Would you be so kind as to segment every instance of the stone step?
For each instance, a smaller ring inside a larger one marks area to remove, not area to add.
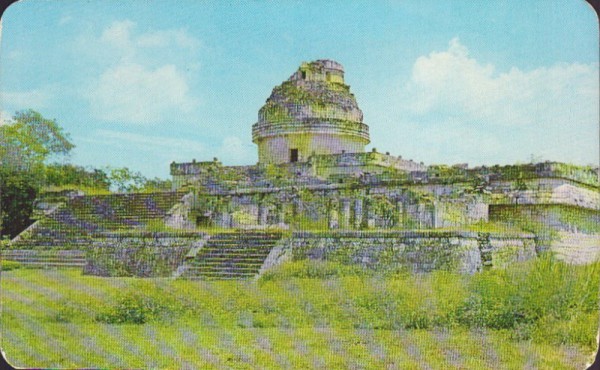
[[[200,267],[205,266],[233,265],[246,266],[253,266],[262,265],[263,261],[255,260],[204,260],[200,261],[194,261],[188,265]]]
[[[183,279],[195,281],[216,280],[246,280],[252,278],[255,274],[251,275],[231,276],[199,276],[201,275],[195,276],[182,276]]]
[[[9,256],[15,256],[38,257],[64,257],[69,258],[73,257],[77,258],[81,258],[85,257],[85,253],[78,250],[5,250],[0,253],[0,257],[1,256],[5,258]]]
[[[272,248],[275,244],[276,243],[271,244],[261,243],[251,244],[240,242],[242,243],[234,243],[222,244],[210,243],[210,242],[206,244],[205,248],[217,248],[221,249],[234,248],[261,248],[259,249]]]
[[[237,271],[199,271],[198,273],[193,276],[207,276],[214,277],[227,276],[231,277],[238,276],[248,276],[248,277],[256,275],[256,273],[255,272]]]
[[[240,235],[240,236],[218,237],[214,237],[209,240],[214,241],[240,241],[240,240],[268,242],[269,241],[275,241],[280,239],[280,237],[268,237],[256,236],[244,235]]]
[[[243,259],[238,258],[234,259],[225,259],[209,260],[209,259],[193,261],[189,265],[196,266],[205,266],[226,265],[250,265],[254,266],[258,265],[262,265],[263,260],[255,259]]]
[[[257,255],[255,256],[267,255],[271,249],[257,250],[235,249],[223,250],[215,249],[210,250],[203,250],[198,253],[199,256],[214,255]]]
[[[251,255],[240,254],[236,255],[208,255],[198,256],[193,260],[198,262],[210,260],[215,261],[228,261],[233,260],[256,261],[261,261],[265,259],[267,255]]]
[[[189,279],[243,279],[253,277],[259,272],[262,265],[272,249],[281,237],[281,234],[257,233],[223,233],[212,237],[193,260],[189,261],[183,277]]]
[[[228,256],[224,257],[211,257],[199,258],[191,261],[196,263],[209,262],[213,263],[226,262],[233,262],[256,263],[262,263],[266,256],[258,257],[234,256]]]
[[[211,258],[212,259],[221,259],[244,258],[250,258],[254,259],[265,258],[268,256],[268,253],[261,254],[255,253],[250,254],[248,253],[240,253],[234,254],[230,253],[224,254],[226,253],[210,253],[206,254],[201,254],[195,258],[202,260]]]
[[[256,246],[260,247],[261,246],[272,246],[276,244],[276,242],[258,242],[234,241],[228,242],[212,241],[208,240],[207,245],[212,246],[222,247],[239,246],[246,246],[251,247]]]
[[[38,266],[59,267],[81,267],[85,265],[85,262],[81,263],[72,262],[20,262],[22,265],[27,266]]]
[[[37,258],[17,257],[4,257],[3,259],[7,261],[12,261],[26,263],[48,262],[49,263],[57,262],[62,263],[62,262],[75,263],[86,263],[86,258],[47,258],[41,257]]]
[[[198,268],[190,267],[188,271],[194,271],[198,274],[215,273],[256,273],[260,270],[260,266],[256,267],[235,267],[213,266],[215,267]]]
[[[252,272],[257,273],[260,269],[261,265],[243,266],[234,265],[230,266],[224,265],[214,265],[198,266],[190,265],[188,267],[189,271],[197,274],[207,272],[221,271],[236,272]]]
[[[254,244],[234,243],[223,245],[208,243],[203,247],[206,249],[215,249],[219,250],[236,249],[242,249],[246,250],[257,249],[268,249],[273,248],[275,244],[270,245],[268,244]]]

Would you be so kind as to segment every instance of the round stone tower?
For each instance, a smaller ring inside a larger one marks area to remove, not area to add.
[[[259,163],[273,163],[304,162],[313,154],[327,154],[364,152],[364,148],[369,142],[368,126],[362,122],[363,115],[349,86],[344,83],[344,70],[341,64],[331,60],[319,60],[308,63],[303,63],[291,77],[275,88],[263,107],[259,110],[258,121],[252,128],[253,142],[258,144]]]

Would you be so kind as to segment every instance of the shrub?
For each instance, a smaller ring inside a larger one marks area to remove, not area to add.
[[[120,298],[115,306],[114,306],[107,312],[101,313],[97,315],[96,320],[100,322],[115,324],[143,324],[156,319],[162,314],[165,307],[151,297],[140,294],[130,294]]]
[[[80,313],[75,304],[72,300],[68,299],[61,299],[58,303],[59,307],[57,311],[53,316],[54,321],[61,323],[71,323],[75,317],[79,317]]]
[[[544,338],[544,331],[549,339],[555,337],[555,343],[564,343],[559,338],[567,337],[566,330],[576,330],[579,324],[572,318],[592,312],[596,312],[598,308],[598,287],[600,283],[599,263],[583,266],[573,266],[557,260],[548,254],[534,260],[501,270],[488,270],[472,277],[468,286],[470,296],[457,308],[457,319],[460,324],[469,327],[485,327],[497,329],[512,329],[517,338],[526,339],[531,335],[537,338]],[[572,334],[574,337],[581,338],[584,336]],[[555,323],[548,326],[542,323]],[[550,327],[563,328],[554,330]],[[556,335],[556,330],[563,331]],[[569,325],[564,324],[571,319]]]
[[[367,271],[359,266],[353,265],[346,265],[334,262],[315,260],[301,260],[299,261],[287,262],[272,269],[264,273],[261,277],[261,281],[278,280],[282,280],[292,278],[330,278],[338,276],[353,275],[362,275],[367,274]]]
[[[167,319],[173,314],[182,309],[173,298],[163,290],[149,284],[135,284],[126,291],[118,296],[115,303],[107,308],[102,312],[96,315],[95,321],[112,324],[142,324],[154,321],[159,321]]]

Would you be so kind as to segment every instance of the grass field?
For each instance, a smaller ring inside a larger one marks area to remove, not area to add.
[[[545,258],[503,270],[492,270],[471,276],[440,272],[417,276],[404,273],[382,276],[362,273],[358,270],[331,264],[300,262],[288,264],[256,281],[186,281],[165,279],[109,278],[84,276],[76,269],[51,270],[17,269],[3,272],[0,278],[2,310],[1,323],[1,346],[12,366],[47,368],[249,368],[315,368],[482,369],[583,369],[594,351],[598,317],[599,264],[575,267]]]

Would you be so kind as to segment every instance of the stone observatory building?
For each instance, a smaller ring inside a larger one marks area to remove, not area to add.
[[[369,131],[355,97],[345,83],[343,65],[329,59],[303,63],[288,80],[275,87],[258,114],[258,120],[252,127],[253,142],[258,146],[258,163],[250,166],[224,166],[218,159],[170,164],[173,192],[142,194],[79,195],[62,203],[12,241],[13,245],[38,246],[51,249],[66,245],[87,248],[86,256],[74,250],[63,251],[73,264],[84,265],[87,273],[111,276],[126,273],[138,276],[163,276],[167,274],[190,278],[249,278],[287,259],[322,259],[380,269],[404,267],[417,271],[448,269],[471,273],[485,268],[502,266],[533,257],[547,250],[568,261],[585,264],[600,257],[600,191],[597,168],[554,162],[469,167],[465,164],[445,165],[428,165],[374,150],[364,152],[369,140]],[[23,255],[14,255],[14,259],[23,260]]]
[[[170,164],[174,190],[187,193],[167,222],[174,227],[208,227],[252,229],[290,229],[299,233],[308,230],[336,229],[343,233],[370,230],[410,233],[415,230],[462,230],[483,230],[478,240],[486,240],[485,225],[496,225],[494,230],[505,228],[534,232],[538,241],[537,250],[548,248],[565,251],[600,242],[600,197],[598,182],[598,169],[555,162],[534,163],[502,166],[497,165],[469,168],[467,164],[429,165],[374,150],[365,152],[365,146],[370,143],[369,128],[363,121],[363,114],[344,79],[344,67],[331,59],[303,63],[286,81],[275,87],[258,113],[258,120],[252,127],[253,142],[258,145],[258,164],[249,166],[224,166],[217,160]],[[530,238],[514,243],[519,246],[513,256],[531,252]],[[479,252],[473,252],[482,261],[489,259],[490,246],[481,244]],[[587,253],[600,255],[600,249],[584,247]],[[545,243],[547,235],[561,236]]]
[[[310,63],[303,63],[297,71],[286,81],[274,88],[270,97],[259,111],[258,120],[252,127],[253,142],[258,145],[259,163],[271,163],[306,162],[310,156],[315,155],[365,152],[364,148],[369,142],[368,126],[363,123],[363,115],[350,88],[344,81],[344,70],[342,65],[332,60],[318,60]]]

